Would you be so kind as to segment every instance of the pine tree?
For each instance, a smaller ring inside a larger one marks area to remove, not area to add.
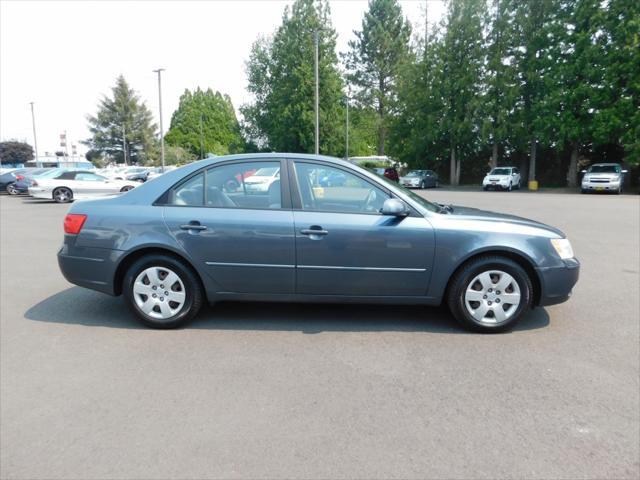
[[[133,89],[131,89],[122,75],[117,78],[116,84],[112,89],[112,97],[104,96],[100,102],[97,114],[93,116],[88,116],[89,127],[92,137],[82,142],[94,151],[112,158],[118,163],[144,163],[154,159],[157,155],[158,143],[156,136],[156,126],[152,120],[152,114]]]
[[[315,91],[314,68],[314,33],[317,32],[319,40],[319,85],[320,149],[321,153],[342,156],[344,152],[344,104],[343,84],[338,68],[338,62],[335,50],[336,34],[331,25],[329,4],[326,0],[296,0],[290,8],[286,6],[281,25],[271,39],[259,39],[253,46],[247,66],[249,92],[254,96],[253,102],[240,108],[246,120],[245,128],[252,140],[262,147],[279,151],[302,152],[313,152],[315,147],[315,125],[314,102]]]
[[[204,92],[198,87],[193,93],[187,89],[180,98],[179,106],[172,116],[170,128],[165,136],[165,140],[168,145],[184,148],[199,158],[203,158],[209,153],[220,155],[240,152],[244,150],[244,143],[240,132],[240,128],[230,97],[208,89]]]
[[[362,30],[354,32],[357,39],[349,42],[350,50],[346,56],[346,66],[349,72],[347,76],[349,82],[357,88],[356,97],[362,107],[374,108],[377,113],[377,155],[384,155],[389,119],[395,98],[395,88],[401,65],[409,59],[409,42],[411,34],[410,24],[404,19],[401,8],[397,0],[370,0],[367,11],[362,22]]]

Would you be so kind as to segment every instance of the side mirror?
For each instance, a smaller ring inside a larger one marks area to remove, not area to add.
[[[623,173],[628,173],[628,170],[621,170],[621,173],[625,174]]]
[[[581,174],[582,172],[583,174],[588,172],[586,171],[588,170],[581,170]]]
[[[390,198],[385,201],[380,211],[384,215],[394,216],[399,217],[405,217],[409,215],[409,211],[407,207],[403,202],[399,200],[394,198]]]

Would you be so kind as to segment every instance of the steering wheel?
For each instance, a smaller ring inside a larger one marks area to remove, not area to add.
[[[367,195],[365,199],[362,207],[361,210],[365,212],[369,212],[374,210],[373,205],[377,197],[375,190],[376,189],[371,189]]]

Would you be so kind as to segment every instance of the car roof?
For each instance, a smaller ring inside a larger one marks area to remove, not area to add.
[[[620,166],[620,164],[618,163],[595,163],[590,166]]]

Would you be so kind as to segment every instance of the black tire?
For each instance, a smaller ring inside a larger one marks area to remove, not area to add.
[[[203,289],[197,274],[186,264],[172,256],[159,254],[152,254],[143,257],[134,262],[127,271],[123,280],[122,291],[129,307],[143,324],[151,328],[164,329],[178,328],[186,324],[196,316],[202,306],[204,299]],[[165,319],[160,319],[151,317],[141,310],[136,303],[133,290],[135,280],[143,271],[152,267],[168,268],[177,275],[184,285],[185,295],[185,300],[180,310],[174,315]]]
[[[53,200],[57,203],[70,203],[73,199],[73,193],[71,189],[67,187],[59,187],[53,190],[52,195]]]
[[[488,187],[487,186],[483,186],[483,191],[488,191]]]
[[[510,183],[508,187],[508,190],[509,192],[512,191],[513,187],[512,183]]]
[[[426,189],[426,182],[423,180],[420,184],[420,189]]]
[[[581,189],[581,194],[586,194],[587,192],[587,190],[585,189]]]
[[[133,189],[135,187],[128,185],[130,186],[125,186],[119,191],[122,193],[124,193]]]
[[[13,196],[18,195],[19,192],[15,189],[15,187],[13,183],[11,183],[6,186],[6,190],[8,194]]]
[[[519,264],[509,258],[498,256],[483,256],[471,260],[458,269],[450,281],[446,299],[447,303],[452,314],[461,325],[469,330],[482,333],[498,333],[511,330],[526,312],[531,308],[533,295],[533,286],[528,274]],[[512,276],[520,290],[520,302],[513,314],[502,323],[489,324],[476,320],[467,309],[465,302],[465,293],[468,285],[478,274],[492,270],[499,270]]]

